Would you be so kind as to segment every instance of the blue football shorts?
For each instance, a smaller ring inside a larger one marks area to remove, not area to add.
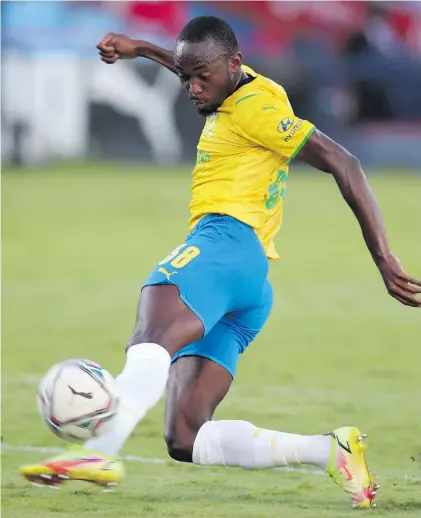
[[[188,236],[185,243],[179,246],[156,266],[147,280],[145,286],[165,284],[176,285],[183,301],[204,324],[204,337],[200,340],[184,347],[173,356],[172,363],[181,357],[195,355],[208,358],[224,367],[234,378],[239,357],[261,330],[270,313],[273,301],[272,288],[267,278],[268,268],[268,259],[256,234],[251,227],[230,216],[212,214],[201,219]]]

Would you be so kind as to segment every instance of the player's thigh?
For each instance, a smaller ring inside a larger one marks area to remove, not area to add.
[[[135,329],[132,336],[128,342],[127,347],[141,343],[157,343],[166,349],[172,357],[180,349],[186,345],[200,339],[204,333],[202,321],[181,299],[177,286],[167,285],[154,285],[145,287],[142,291],[138,305]]]
[[[232,377],[230,373],[219,364],[205,357],[194,355],[181,357],[174,361],[171,366],[167,390],[165,417],[165,438],[170,456],[180,461],[191,462],[192,458],[193,445],[198,431],[205,422],[211,419],[217,406],[226,395],[231,385]]]
[[[191,233],[186,241],[158,263],[147,280],[141,295],[135,331],[128,345],[145,341],[153,341],[164,345],[172,355],[185,345],[195,342],[208,334],[224,315],[248,306],[259,297],[267,272],[267,258],[253,230],[233,218],[210,216],[204,218]]]
[[[147,280],[143,292],[148,286],[168,285],[177,287],[179,298],[202,323],[205,336],[229,309],[232,301],[232,293],[236,289],[229,274],[232,269],[230,262],[231,258],[228,250],[211,235],[198,232],[188,239],[186,243],[177,248],[167,257],[158,263]]]
[[[214,242],[199,234],[188,239],[186,243],[177,247],[165,258],[156,265],[146,281],[140,297],[134,333],[129,342],[129,346],[141,342],[152,341],[165,347],[171,355],[175,354],[180,348],[202,338],[225,313],[229,299],[229,294],[225,286],[218,278],[220,271],[214,261]]]

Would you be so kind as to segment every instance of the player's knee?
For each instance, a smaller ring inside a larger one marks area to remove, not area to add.
[[[196,434],[179,434],[172,432],[166,432],[165,435],[165,439],[167,446],[167,450],[170,457],[177,461],[182,462],[186,462],[191,463],[192,459],[194,439]]]
[[[198,432],[202,425],[207,420],[200,417],[200,412],[192,411],[192,406],[182,405],[178,407],[175,420],[171,420],[166,423],[164,435],[167,446],[168,454],[175,460],[182,462],[192,462],[193,448]]]

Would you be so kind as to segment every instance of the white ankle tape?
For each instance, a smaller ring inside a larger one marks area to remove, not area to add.
[[[213,421],[206,421],[199,430],[196,437],[193,448],[193,464],[204,465],[221,466],[225,465],[223,454],[220,442],[219,433],[217,422]]]

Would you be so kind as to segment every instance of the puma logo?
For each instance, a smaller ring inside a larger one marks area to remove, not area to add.
[[[90,391],[89,393],[83,392],[79,392],[74,389],[69,385],[68,386],[73,395],[77,395],[87,399],[92,399],[93,397],[93,395]]]
[[[170,280],[170,276],[177,273],[176,271],[172,272],[168,272],[165,268],[162,267],[158,269],[158,272],[163,273],[166,277],[168,281]]]

